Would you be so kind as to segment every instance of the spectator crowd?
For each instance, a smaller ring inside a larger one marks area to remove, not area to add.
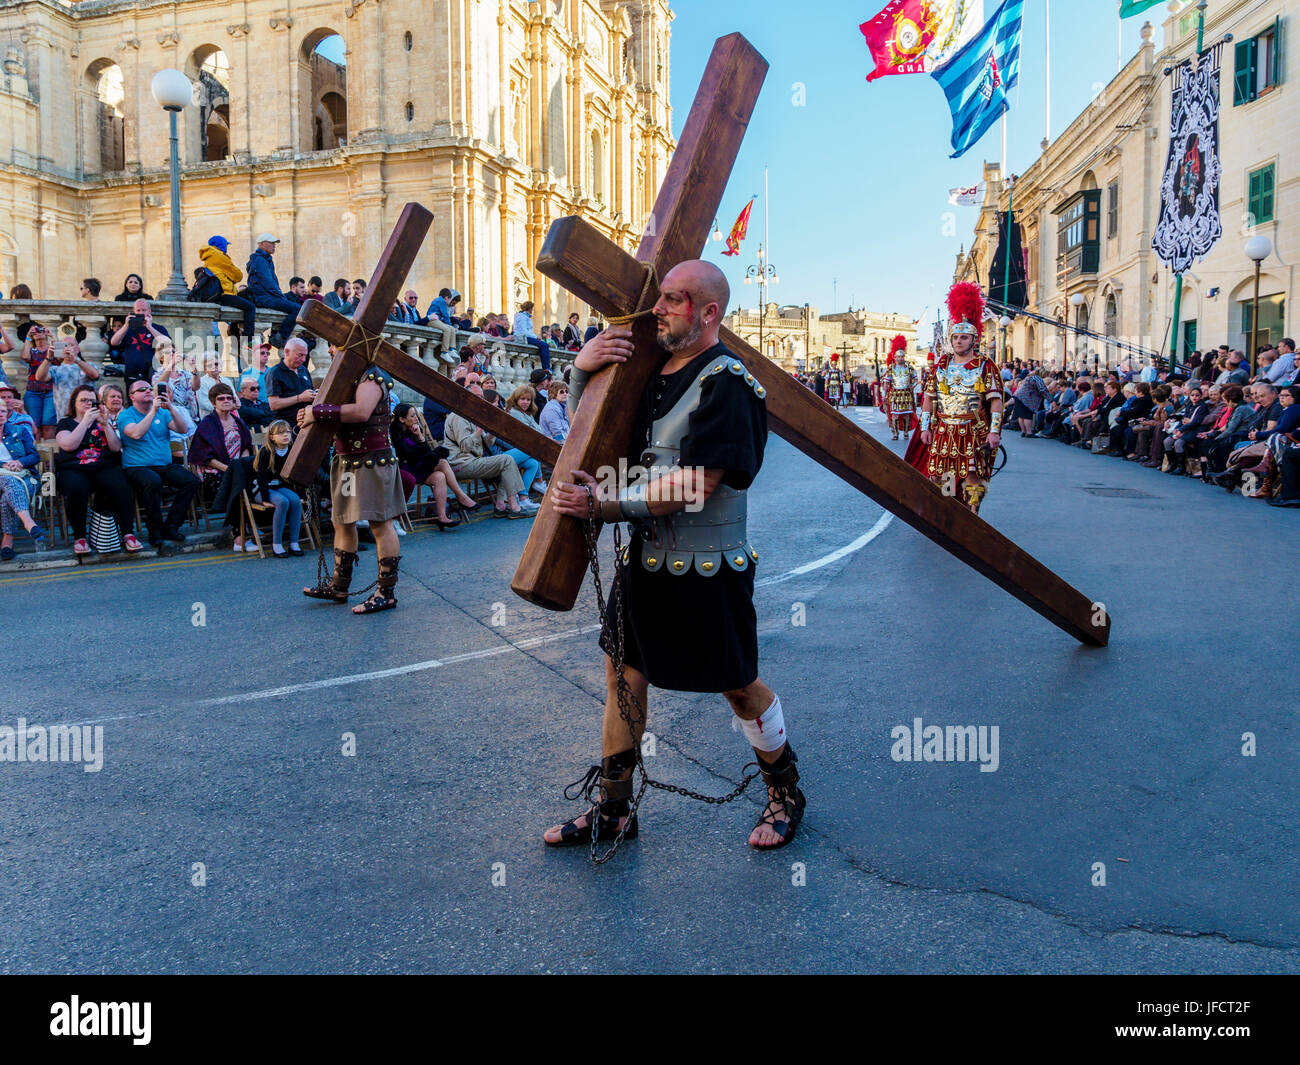
[[[153,318],[152,299],[140,274],[128,274],[115,301],[123,304],[122,315],[110,318],[106,364],[97,367],[81,355],[82,326],[61,337],[31,319],[22,320],[11,337],[0,325],[0,354],[19,350],[27,381],[11,382],[0,366],[0,562],[15,558],[15,538],[25,533],[39,550],[47,544],[40,474],[51,472],[77,555],[158,549],[186,541],[185,525],[198,532],[199,503],[234,551],[257,550],[246,528],[245,500],[271,511],[272,552],[277,558],[298,555],[308,499],[279,476],[297,431],[297,413],[317,400],[307,360],[318,339],[293,333],[303,304],[314,298],[342,315],[352,317],[365,294],[366,281],[340,278],[325,292],[320,277],[291,277],[282,289],[275,267],[278,238],[261,232],[243,270],[235,265],[229,240],[216,234],[200,249],[191,298],[238,310],[240,320],[229,324],[238,369],[234,378],[222,375],[218,356],[208,355],[200,367],[179,353],[167,329]],[[454,288],[442,288],[422,313],[418,293],[409,288],[390,310],[390,321],[432,328],[459,384],[559,442],[568,434],[567,383],[552,376],[552,353],[577,350],[602,328],[599,319],[571,314],[566,324],[535,325],[532,302],[522,302],[514,313],[477,314]],[[482,507],[503,518],[534,516],[547,484],[539,461],[429,400],[420,410],[394,399],[392,439],[410,504],[439,530],[454,530]],[[532,346],[541,364],[527,384],[502,397],[489,370],[488,343],[494,338]],[[82,281],[81,298],[99,301],[104,286],[93,276]],[[19,283],[8,292],[13,301],[34,300],[30,287]],[[265,341],[255,334],[258,315],[274,322]],[[316,516],[328,523],[328,491]],[[323,469],[315,486],[328,483]]]
[[[1046,371],[1034,363],[1004,365],[1002,372],[1013,410],[1007,427],[1019,429],[1025,439],[1053,439],[1098,455],[1123,459],[1170,476],[1188,476],[1279,508],[1300,507],[1300,397],[1294,340],[1287,338],[1257,351],[1254,368],[1243,352],[1224,346],[1213,352],[1194,352],[1186,365],[1174,373],[1150,358],[1139,371],[1130,362],[1105,373]]]

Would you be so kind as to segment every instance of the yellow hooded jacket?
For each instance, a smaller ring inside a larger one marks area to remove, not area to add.
[[[213,246],[207,245],[200,250],[200,257],[204,266],[212,272],[221,282],[223,293],[227,295],[236,295],[236,284],[243,279],[243,273],[224,252]]]

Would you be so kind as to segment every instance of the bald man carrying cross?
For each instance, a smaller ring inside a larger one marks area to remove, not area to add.
[[[643,392],[627,456],[628,469],[645,468],[645,477],[613,478],[576,470],[566,482],[557,469],[547,504],[563,515],[635,524],[626,565],[618,568],[602,638],[607,688],[602,728],[602,759],[587,774],[588,797],[599,796],[587,811],[543,835],[550,846],[591,844],[593,822],[600,840],[636,837],[632,774],[646,721],[648,687],[724,694],[757,758],[769,800],[748,840],[757,849],[776,849],[793,839],[806,805],[778,697],[758,676],[757,627],[753,598],[757,554],[746,535],[746,492],[761,467],[767,434],[765,390],[718,338],[730,293],[724,274],[713,264],[691,259],[676,266],[662,280],[654,309],[658,341],[667,356]],[[569,403],[572,414],[589,375],[633,355],[632,329],[616,324],[587,343],[575,360]],[[623,674],[631,700],[630,722],[622,717],[613,633],[621,630]]]

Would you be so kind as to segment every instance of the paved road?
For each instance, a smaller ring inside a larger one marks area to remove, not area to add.
[[[1047,442],[1010,439],[1011,463],[986,503],[986,518],[1111,610],[1115,626],[1108,650],[1085,649],[774,438],[750,511],[760,551],[762,674],[782,696],[812,803],[798,841],[778,854],[756,854],[743,845],[757,809],[748,801],[718,809],[652,793],[639,839],[599,871],[581,853],[544,850],[540,830],[572,809],[558,795],[596,753],[601,678],[589,595],[572,615],[553,615],[514,600],[507,588],[527,523],[490,521],[447,535],[420,533],[406,539],[401,610],[357,619],[298,596],[315,564],[209,556],[76,573],[0,577],[0,599],[26,666],[11,666],[6,723],[96,722],[104,727],[104,768],[0,763],[0,971],[445,971],[1300,972],[1295,701],[1277,682],[1293,655],[1270,545],[1296,542],[1296,515]],[[719,697],[663,694],[651,704],[657,777],[717,793],[737,779],[747,753]],[[891,729],[919,717],[927,724],[999,726],[998,764],[894,761]],[[853,414],[878,433],[873,413]],[[1241,755],[1247,731],[1258,753]]]

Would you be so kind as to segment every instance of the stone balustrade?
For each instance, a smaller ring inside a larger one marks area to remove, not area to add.
[[[0,300],[0,324],[15,347],[0,357],[7,378],[21,389],[28,376],[16,330],[22,322],[33,321],[45,326],[55,336],[71,332],[76,324],[85,328],[86,334],[80,345],[84,359],[105,368],[105,380],[118,372],[109,356],[110,321],[130,315],[130,304],[112,301],[24,301]],[[218,356],[223,376],[234,376],[238,365],[249,365],[247,345],[236,351],[237,342],[226,336],[222,324],[241,320],[240,312],[219,305],[157,300],[152,302],[153,321],[167,330],[188,365],[201,369],[206,356]],[[432,329],[389,321],[383,331],[385,339],[446,376],[460,362],[457,352],[442,352],[440,334]],[[487,337],[488,362],[503,397],[525,382],[541,362],[533,346]],[[317,380],[323,379],[332,358],[327,345],[318,341],[308,364]],[[259,311],[256,324],[260,338],[281,320],[278,315]],[[552,370],[558,375],[572,359],[572,353],[556,351],[552,359]],[[399,384],[396,395],[407,402],[420,402],[412,390]],[[457,343],[465,344],[473,334],[460,332]]]

